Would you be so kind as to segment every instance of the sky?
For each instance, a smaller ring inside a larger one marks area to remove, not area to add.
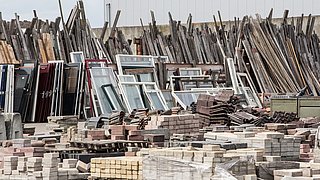
[[[319,0],[83,0],[85,5],[86,13],[86,17],[89,19],[91,27],[103,27],[105,18],[104,16],[105,2],[111,4],[111,23],[118,9],[122,10],[118,25],[119,26],[140,26],[140,17],[145,24],[151,21],[150,14],[150,10],[153,10],[158,24],[168,24],[168,12],[170,11],[174,19],[186,22],[189,13],[192,13],[193,22],[213,22],[213,15],[217,15],[218,10],[221,12],[222,20],[232,20],[236,17],[240,17],[241,20],[244,15],[254,15],[258,13],[263,17],[267,16],[271,8],[274,8],[274,17],[282,17],[284,9],[290,9],[289,16],[299,16],[303,13],[305,15],[311,14],[316,15],[320,15],[320,5]],[[44,20],[48,19],[53,20],[60,15],[59,9],[58,0],[0,0],[0,12],[2,12],[3,19],[9,20],[15,17],[13,13],[18,13],[22,20],[31,20],[33,16],[33,10],[35,9],[39,17]],[[76,5],[77,0],[61,0],[62,2],[64,17],[66,22],[72,8]]]
[[[33,17],[33,10],[36,10],[39,18],[53,20],[60,15],[58,0],[0,0],[0,12],[2,12],[2,16],[4,20],[9,20],[15,17],[13,13],[17,13],[20,17],[21,20],[31,20]],[[87,18],[90,20],[92,27],[102,27],[104,23],[104,0],[84,0]],[[66,22],[71,10],[76,4],[77,0],[61,0],[62,2],[64,17]]]

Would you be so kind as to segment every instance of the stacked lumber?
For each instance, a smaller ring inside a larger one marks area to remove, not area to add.
[[[0,40],[0,64],[20,64],[20,62],[16,59],[13,49],[11,45],[4,41]]]
[[[143,33],[140,44],[142,48],[138,51],[145,55],[162,56],[168,56],[170,63],[210,64],[215,63],[223,64],[226,58],[234,58],[237,72],[244,72],[249,75],[249,79],[253,81],[255,86],[255,91],[265,93],[296,93],[307,87],[307,94],[312,94],[316,96],[320,94],[319,72],[320,66],[320,59],[319,36],[313,32],[315,22],[315,18],[309,15],[307,23],[303,21],[304,17],[303,15],[296,21],[288,19],[288,11],[284,11],[283,21],[280,25],[276,25],[272,19],[273,9],[264,21],[258,14],[256,18],[245,16],[240,20],[235,18],[234,23],[229,23],[228,27],[222,23],[220,12],[218,12],[220,22],[218,23],[214,15],[214,29],[204,25],[200,28],[196,28],[192,22],[192,17],[190,13],[187,23],[184,26],[180,21],[174,20],[169,12],[169,25],[170,31],[169,35],[164,35],[157,27],[153,11],[151,14],[152,22],[149,23],[149,29],[145,28],[141,21],[143,29]],[[227,85],[231,85],[230,77],[227,77]],[[306,23],[306,30],[302,29],[304,23]]]
[[[155,18],[153,12],[151,11],[152,22],[149,25],[149,29],[145,28],[141,19],[141,24],[143,28],[143,34],[140,38],[142,47],[140,51],[143,54],[157,56],[168,56],[169,62],[174,63],[202,64],[214,64],[218,63],[222,65],[225,54],[221,49],[226,49],[228,41],[224,41],[225,45],[220,42],[220,38],[224,37],[224,34],[220,35],[220,33],[213,30],[207,26],[205,26],[200,29],[194,27],[192,23],[192,15],[190,14],[187,21],[186,26],[182,25],[180,21],[174,20],[170,12],[169,13],[169,17],[170,35],[164,35],[157,27]],[[219,18],[221,23],[221,17]],[[218,26],[215,27],[218,29]]]
[[[0,18],[0,41],[0,64],[18,64],[27,62],[31,60],[36,62],[45,63],[54,60],[63,60],[67,63],[72,62],[69,53],[83,51],[85,59],[106,59],[110,62],[115,62],[115,55],[119,53],[124,54],[132,54],[132,51],[128,42],[121,31],[116,29],[117,22],[120,15],[120,11],[117,12],[117,17],[112,27],[112,31],[106,42],[103,41],[108,24],[106,23],[103,29],[101,36],[97,37],[92,30],[89,21],[87,20],[83,1],[79,0],[68,16],[67,21],[64,20],[61,1],[59,1],[61,17],[57,17],[55,21],[41,20],[37,15],[36,11],[34,9],[34,16],[30,23],[20,22],[20,17],[15,13],[15,18],[10,21],[3,20],[1,15]],[[21,30],[25,27],[25,31]]]

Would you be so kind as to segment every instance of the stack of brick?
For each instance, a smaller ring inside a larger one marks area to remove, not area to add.
[[[30,157],[43,157],[43,155],[45,152],[45,148],[43,147],[20,147],[22,148],[18,148],[17,151],[18,152],[24,153],[25,156]]]
[[[4,170],[0,174],[0,179],[7,180],[24,180],[28,179],[43,180],[74,180],[87,179],[90,174],[91,173],[87,173],[89,169],[89,165],[84,163],[80,163],[75,159],[64,159],[63,163],[59,163],[60,161],[58,153],[46,153],[43,158],[39,157],[29,157],[5,156]],[[84,173],[79,173],[79,171],[82,172]]]
[[[143,149],[136,154],[139,156],[144,156],[148,158],[143,161],[143,173],[144,177],[151,177],[151,179],[157,179],[161,178],[170,179],[180,179],[192,177],[194,179],[209,179],[214,173],[215,168],[218,164],[225,163],[231,161],[237,162],[231,167],[230,173],[238,178],[242,178],[246,175],[250,174],[255,176],[255,166],[253,161],[247,161],[248,154],[244,153],[240,155],[231,151],[232,152],[227,152],[218,145],[203,145],[203,148],[175,148],[153,149]],[[187,165],[191,162],[198,165],[198,167],[202,167],[201,174],[195,167]],[[246,151],[252,151],[250,148]]]
[[[110,126],[109,127],[109,131],[111,134],[111,140],[126,140],[125,131],[125,126],[123,125],[112,125]]]
[[[81,180],[88,179],[90,173],[79,173],[79,171],[76,167],[77,163],[77,160],[75,159],[73,159],[65,161],[65,159],[64,159],[62,167],[58,169],[59,180],[61,179],[62,180],[66,179],[71,180]]]
[[[274,170],[273,172],[274,176],[274,180],[280,180],[284,178],[285,177],[302,177],[303,175],[303,170],[301,169],[284,169],[280,170]]]
[[[205,123],[204,124],[204,119],[202,118],[197,114],[186,114],[182,115],[174,115],[154,116],[151,118],[151,122],[146,126],[146,129],[166,128],[170,130],[170,135],[177,134],[195,134],[199,133],[199,129],[203,128],[205,126],[210,125]]]
[[[284,179],[291,180],[319,180],[320,178],[320,169],[302,168],[298,169],[288,169],[274,170],[273,175],[274,173],[274,180],[280,180]]]
[[[257,172],[257,176],[261,178],[262,179],[273,179],[273,173],[271,173],[275,170],[286,169],[296,169],[300,167],[299,163],[295,162],[287,161],[280,161],[280,159],[278,158],[271,158],[270,160],[270,155],[267,162],[256,162]],[[277,161],[272,161],[272,160],[276,160]]]
[[[164,147],[165,145],[164,140],[165,142],[165,135],[161,134],[144,134],[144,140],[148,141],[152,147]]]
[[[88,134],[88,130],[86,129],[78,129],[77,134],[75,134],[74,140],[77,141],[82,141],[86,139],[87,139]]]
[[[4,157],[4,175],[9,175],[13,174],[13,171],[17,171],[18,161],[18,157],[16,156],[8,156]]]
[[[138,125],[110,125],[109,127],[109,131],[111,134],[111,140],[124,140],[139,141],[143,141],[143,137],[138,129]]]
[[[13,148],[20,148],[27,147],[31,147],[31,140],[29,139],[14,139],[13,138],[12,143]]]
[[[136,156],[136,154],[139,150],[139,148],[137,147],[127,147],[127,151],[125,152],[125,156]]]
[[[308,162],[313,159],[313,154],[312,149],[311,149],[309,144],[300,144],[300,161],[307,162]]]
[[[40,157],[29,157],[27,163],[27,175],[32,177],[33,175],[34,177],[35,172],[42,171],[42,158]],[[42,178],[42,175],[41,176]]]
[[[309,144],[311,148],[313,148],[315,144],[315,130],[314,133],[311,133],[310,129],[306,129],[302,128],[300,129],[296,129],[296,134],[295,132],[294,136],[302,138],[301,139],[301,143],[304,144]]]
[[[67,130],[67,141],[71,142],[69,141],[75,141],[75,139],[77,132],[77,128],[75,127],[69,127]]]
[[[92,178],[107,179],[124,179],[133,180],[142,179],[142,158],[138,157],[111,157],[109,158],[92,158],[91,161],[91,174]]]
[[[300,145],[301,139],[298,137],[290,135],[286,135],[286,137],[283,133],[275,132],[261,132],[256,134],[253,132],[248,132],[226,133],[217,133],[209,132],[204,134],[204,138],[209,140],[228,141],[242,143],[247,143],[247,147],[252,148],[264,148],[264,156],[281,156],[282,160],[294,161],[299,159],[300,151]]]
[[[106,139],[105,130],[103,129],[91,129],[93,130],[88,130],[87,137],[89,140],[102,140]]]
[[[292,132],[294,132],[297,127],[297,125],[295,124],[289,124],[273,123],[266,123],[265,126],[264,126],[266,130],[279,132],[284,134],[287,135],[293,135]]]
[[[17,169],[19,172],[19,174],[26,174],[27,170],[27,163],[28,157],[18,157],[18,164]]]
[[[44,157],[42,161],[43,169],[43,179],[52,180],[58,180],[58,172],[59,154],[57,153],[47,153],[43,155],[45,156]]]

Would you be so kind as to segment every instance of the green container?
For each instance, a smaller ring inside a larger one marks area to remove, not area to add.
[[[271,110],[272,114],[276,111],[290,112],[294,112],[297,113],[298,102],[297,98],[272,98],[271,101]]]
[[[298,113],[299,117],[320,117],[320,98],[313,97],[311,98],[299,98],[298,101]]]

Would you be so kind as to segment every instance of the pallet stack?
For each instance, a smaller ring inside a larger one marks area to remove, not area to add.
[[[94,179],[119,179],[138,180],[136,179],[142,180],[142,158],[138,157],[111,157],[109,158],[92,158],[91,161],[91,177]]]

